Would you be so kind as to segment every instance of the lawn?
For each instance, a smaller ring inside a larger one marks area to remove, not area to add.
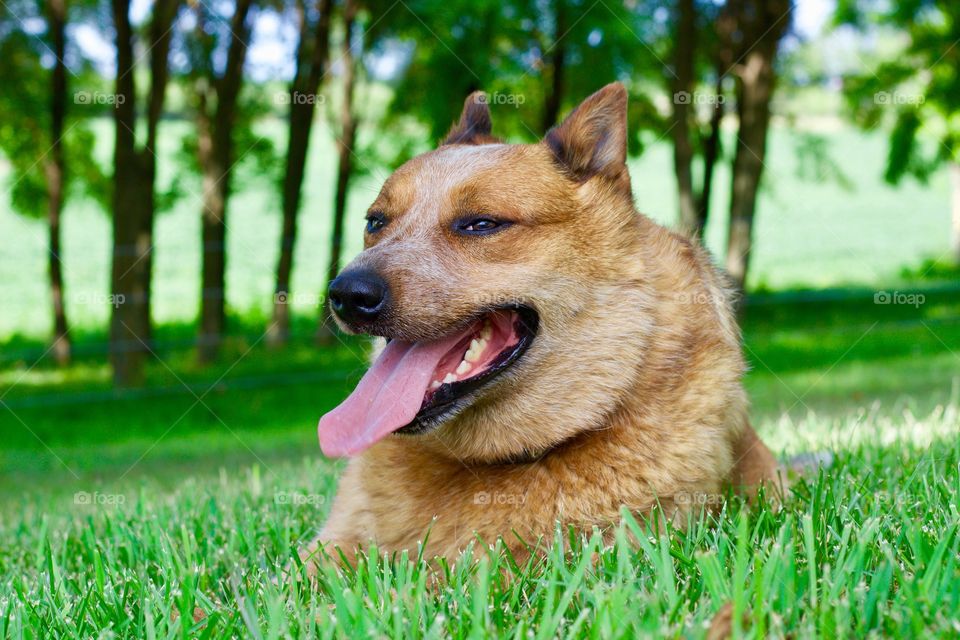
[[[606,549],[590,538],[554,546],[536,566],[514,567],[504,555],[474,550],[474,558],[446,568],[442,587],[415,554],[386,558],[374,554],[354,571],[325,570],[315,590],[298,581],[294,552],[325,518],[340,465],[320,457],[315,435],[316,418],[341,398],[362,370],[364,342],[353,340],[322,350],[301,338],[284,351],[272,351],[256,340],[256,324],[235,323],[236,332],[220,362],[210,369],[197,369],[189,352],[175,346],[190,327],[161,327],[166,348],[149,366],[149,389],[117,398],[109,389],[108,370],[94,353],[66,372],[25,362],[0,374],[3,399],[0,504],[0,636],[150,637],[475,637],[490,633],[513,637],[595,637],[676,636],[703,637],[716,613],[730,602],[734,623],[752,637],[875,635],[955,636],[960,598],[960,540],[957,535],[960,482],[960,302],[954,292],[929,289],[923,305],[874,305],[872,289],[759,298],[746,311],[745,330],[755,422],[763,437],[782,455],[829,450],[837,457],[830,471],[802,479],[784,509],[752,508],[732,499],[721,513],[693,522],[687,530],[651,533],[650,522],[627,519],[620,543]]]

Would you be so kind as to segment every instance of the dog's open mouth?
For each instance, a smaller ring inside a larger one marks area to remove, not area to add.
[[[441,422],[444,416],[457,410],[465,397],[488,383],[516,363],[535,338],[538,321],[537,313],[528,307],[513,307],[492,310],[471,321],[466,328],[439,340],[426,342],[407,342],[392,340],[372,365],[354,391],[343,403],[321,418],[318,430],[322,450],[328,456],[347,456],[359,453],[391,433],[420,433]]]

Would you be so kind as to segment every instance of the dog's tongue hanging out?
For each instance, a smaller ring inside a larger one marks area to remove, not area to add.
[[[412,422],[426,400],[440,384],[464,380],[480,374],[490,367],[500,353],[518,343],[519,339],[514,323],[516,316],[515,312],[493,312],[462,332],[436,341],[415,343],[392,340],[374,362],[351,395],[341,404],[321,418],[318,428],[321,447],[325,455],[334,457],[358,454],[386,436]]]

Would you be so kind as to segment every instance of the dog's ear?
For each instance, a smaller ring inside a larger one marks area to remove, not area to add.
[[[627,93],[623,85],[618,82],[607,85],[587,98],[560,124],[549,131],[544,140],[557,162],[578,181],[585,181],[598,175],[618,181],[629,180],[626,165],[627,135]]]
[[[486,93],[480,91],[475,91],[466,98],[459,121],[451,129],[440,145],[461,144],[485,144],[497,141],[491,136],[492,124]]]

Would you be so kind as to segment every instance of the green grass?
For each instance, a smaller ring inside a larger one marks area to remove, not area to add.
[[[162,326],[158,336],[170,346],[148,368],[148,390],[114,398],[107,369],[95,353],[63,373],[46,363],[10,359],[0,373],[0,438],[0,636],[153,637],[661,637],[704,637],[714,615],[730,602],[739,633],[749,637],[892,636],[955,637],[960,603],[960,512],[960,303],[954,291],[929,289],[923,306],[875,305],[871,290],[821,294],[776,294],[747,308],[745,330],[755,424],[779,455],[831,449],[837,458],[829,472],[802,479],[783,508],[750,507],[733,498],[720,513],[692,522],[686,531],[662,530],[628,518],[616,544],[604,549],[594,537],[545,541],[547,557],[533,566],[514,567],[509,556],[477,546],[469,557],[441,570],[446,577],[440,586],[416,553],[385,558],[375,551],[356,570],[340,571],[327,564],[314,590],[299,580],[295,551],[325,519],[341,464],[321,458],[315,436],[316,418],[340,399],[362,370],[363,343],[354,340],[321,350],[303,337],[281,352],[257,343],[256,322],[234,318],[235,334],[221,360],[210,369],[197,368],[190,353],[174,345],[191,327]]]
[[[921,447],[858,447],[837,458],[837,470],[796,486],[796,496],[780,511],[730,502],[719,515],[693,522],[687,531],[654,532],[646,522],[628,518],[613,547],[604,547],[597,537],[568,539],[561,530],[544,561],[518,567],[498,549],[488,555],[480,545],[454,565],[443,567],[444,585],[436,586],[429,568],[413,553],[384,558],[374,550],[354,571],[325,566],[315,590],[300,580],[294,552],[304,533],[315,525],[317,508],[285,503],[283,496],[315,497],[321,503],[331,496],[332,482],[319,482],[314,465],[284,465],[274,473],[223,472],[219,480],[184,483],[173,493],[147,486],[127,495],[120,506],[77,506],[68,499],[46,505],[57,514],[26,506],[14,523],[5,522],[0,554],[6,569],[0,604],[0,634],[92,637],[107,630],[119,637],[488,637],[703,637],[714,614],[732,602],[737,635],[752,637],[891,636],[954,637],[960,600],[958,518],[958,446],[955,438]]]

